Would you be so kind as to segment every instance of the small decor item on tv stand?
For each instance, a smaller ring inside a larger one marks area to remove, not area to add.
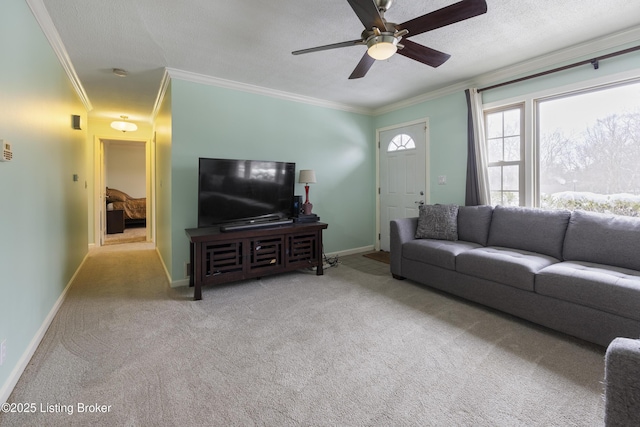
[[[311,215],[313,206],[309,200],[309,183],[316,183],[316,178],[314,170],[300,170],[299,177],[299,183],[305,183],[305,191],[306,199],[302,206],[302,213],[305,215]]]
[[[297,216],[299,217],[294,218],[294,222],[301,223],[305,223],[318,222],[321,218],[315,214],[306,214],[302,213]]]

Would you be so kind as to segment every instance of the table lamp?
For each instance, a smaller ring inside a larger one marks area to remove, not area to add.
[[[305,183],[305,191],[306,199],[302,206],[303,213],[306,215],[311,215],[313,206],[309,200],[309,183],[316,183],[316,178],[314,170],[300,170],[299,177],[299,183]]]

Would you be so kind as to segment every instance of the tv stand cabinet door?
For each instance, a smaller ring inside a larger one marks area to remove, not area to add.
[[[298,233],[290,234],[287,237],[287,269],[293,269],[317,267],[321,258],[321,242],[319,234],[322,231],[306,231]]]
[[[228,241],[223,241],[207,242],[203,244],[202,253],[202,261],[201,272],[202,284],[220,284],[243,279],[245,275],[245,261],[246,257],[245,252],[248,241],[242,240],[232,240]]]
[[[247,240],[248,249],[247,268],[248,268],[247,277],[261,277],[265,275],[276,273],[281,271],[285,268],[284,253],[285,239],[283,235],[275,235]]]

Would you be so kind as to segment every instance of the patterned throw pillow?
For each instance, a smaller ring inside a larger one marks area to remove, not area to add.
[[[416,230],[415,239],[421,239],[426,238],[430,239],[449,240],[453,241],[458,240],[457,223],[458,205],[420,205],[419,210],[418,226]]]

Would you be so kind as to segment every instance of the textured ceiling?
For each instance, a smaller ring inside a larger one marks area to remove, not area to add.
[[[295,56],[291,55],[291,51],[359,38],[363,27],[346,0],[282,0],[272,1],[238,0],[229,1],[213,0],[34,0],[43,3],[57,30],[80,80],[94,108],[93,116],[114,117],[127,113],[133,120],[149,120],[164,72],[165,67],[366,109],[373,110],[533,58],[637,26],[640,15],[640,1],[618,0],[487,0],[488,10],[486,14],[415,36],[411,40],[450,54],[452,59],[435,69],[396,54],[387,61],[377,61],[366,76],[358,80],[347,80],[366,49],[356,46]],[[400,23],[451,4],[456,0],[397,0],[386,14],[387,21]],[[122,68],[130,72],[127,78],[117,77],[110,71],[114,68]]]

